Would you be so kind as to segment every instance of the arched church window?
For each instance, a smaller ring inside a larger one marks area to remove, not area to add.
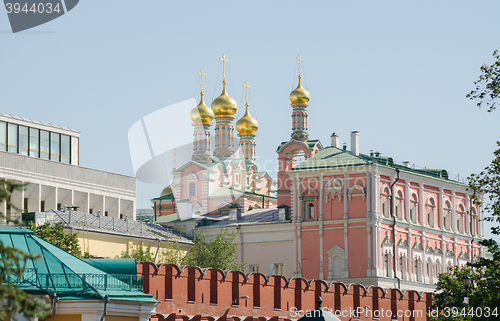
[[[434,222],[435,218],[434,213],[435,215],[435,202],[433,198],[429,198],[429,199],[426,205],[427,217],[427,223],[430,227],[434,227]]]
[[[403,195],[401,191],[398,191],[396,195],[395,212],[396,216],[398,219],[402,219],[403,215],[402,210],[403,199]]]
[[[312,203],[308,203],[307,208],[307,218],[310,219],[314,218],[315,217],[314,208],[314,204]]]
[[[463,225],[465,211],[464,208],[463,204],[460,203],[458,207],[456,215],[457,219],[457,228],[458,232],[463,233],[464,231],[464,227],[463,229],[464,223]]]
[[[189,185],[189,197],[194,196],[196,196],[196,183],[194,182],[190,182]]]
[[[449,201],[446,201],[444,205],[443,222],[444,228],[448,230],[450,230],[451,216],[451,205]]]
[[[390,205],[390,192],[388,188],[386,187],[385,187],[381,196],[381,211],[383,216],[388,217],[389,217]]]
[[[472,235],[476,235],[477,233],[477,216],[475,208],[472,208],[471,211],[470,220],[471,218],[471,233]]]
[[[416,194],[412,194],[410,201],[410,221],[414,223],[417,223],[418,221],[417,216],[418,202]]]

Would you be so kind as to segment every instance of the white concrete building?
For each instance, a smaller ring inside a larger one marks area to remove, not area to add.
[[[44,123],[0,113],[0,177],[28,184],[25,190],[15,192],[11,197],[11,201],[18,209],[10,208],[4,201],[0,206],[0,212],[4,213],[12,218],[19,216],[21,212],[38,212],[61,208],[72,205],[79,207],[79,211],[96,214],[99,210],[103,215],[122,219],[126,213],[129,218],[135,219],[136,209],[136,181],[133,177],[79,166],[79,146],[80,132],[76,130]]]

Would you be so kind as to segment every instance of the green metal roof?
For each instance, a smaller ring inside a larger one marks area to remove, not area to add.
[[[135,300],[139,299],[144,302],[157,302],[152,296],[142,293],[142,277],[138,277],[137,274],[109,274],[74,256],[34,235],[33,231],[18,227],[0,227],[0,242],[4,245],[13,247],[27,253],[38,255],[40,259],[27,261],[22,279],[12,275],[10,280],[29,293],[56,293],[60,298],[72,297],[81,298],[98,297],[102,298],[106,296],[121,300]]]
[[[413,168],[402,165],[396,164],[391,157],[371,156],[361,154],[358,156],[354,155],[349,151],[334,147],[328,147],[313,155],[295,167],[290,170],[293,171],[304,171],[314,169],[336,168],[376,164],[407,172],[455,182],[464,185],[462,183],[449,179],[448,172],[443,169],[421,169]]]

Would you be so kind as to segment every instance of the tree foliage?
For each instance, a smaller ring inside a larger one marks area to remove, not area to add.
[[[124,251],[121,254],[120,258],[132,258],[139,262],[151,262],[156,263],[177,264],[181,264],[185,253],[179,245],[175,242],[166,242],[162,248],[158,252],[154,251],[151,251],[151,247],[149,244],[146,249],[139,245],[132,247],[131,253]]]
[[[196,232],[193,240],[194,244],[193,246],[184,258],[183,263],[187,265],[205,268],[214,268],[224,270],[238,270],[242,271],[245,269],[246,263],[243,262],[239,263],[237,261],[236,252],[239,245],[233,242],[237,235],[233,232],[230,233],[227,229],[222,228],[215,238],[209,241],[207,241],[203,231]]]
[[[15,281],[22,278],[28,260],[38,259],[39,257],[24,252],[12,247],[6,245],[0,242],[0,320],[4,320],[5,318],[10,316],[15,318],[22,311],[26,317],[31,318],[37,317],[44,318],[51,307],[41,300],[28,294],[17,286]],[[9,196],[16,190],[23,188],[24,185],[3,179],[0,179],[0,202],[5,201],[12,207],[14,207],[9,200]]]
[[[82,258],[82,255],[78,239],[78,233],[65,233],[64,230],[65,227],[63,222],[60,221],[52,225],[48,222],[41,225],[37,226],[32,222],[29,223],[29,228],[34,231],[37,236],[54,245],[67,252],[77,257]],[[88,255],[84,256],[88,258]]]
[[[474,82],[476,89],[472,91],[466,96],[472,100],[478,99],[479,100],[477,104],[478,107],[485,105],[488,107],[488,112],[493,111],[496,107],[497,102],[500,96],[500,54],[498,50],[494,50],[493,56],[495,59],[494,63],[488,66],[484,64],[481,67],[481,74],[478,80]]]
[[[456,307],[453,311],[466,312],[466,315],[459,315],[455,317],[451,315],[441,315],[435,320],[500,320],[500,248],[494,239],[486,239],[479,242],[493,255],[493,259],[480,258],[473,263],[468,263],[466,268],[454,267],[451,273],[439,274],[434,305],[443,311]],[[494,151],[495,158],[480,174],[472,174],[469,178],[469,186],[472,191],[476,204],[484,203],[484,211],[491,215],[483,220],[500,223],[500,142],[496,142],[499,148]],[[464,310],[466,306],[462,303],[465,296],[465,288],[461,279],[466,275],[470,276],[472,282],[469,291],[469,306]],[[500,226],[492,226],[492,234],[500,235]],[[487,311],[491,312],[487,317]]]

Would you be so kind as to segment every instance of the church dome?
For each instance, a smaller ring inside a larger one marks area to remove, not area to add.
[[[193,122],[193,125],[199,124],[208,125],[208,126],[212,125],[211,121],[213,120],[214,116],[214,112],[205,104],[203,99],[203,95],[201,95],[200,103],[194,108],[192,110],[190,113],[190,117]]]
[[[160,197],[166,196],[168,195],[172,195],[173,193],[172,184],[167,187],[163,189],[160,195]]]
[[[231,97],[227,93],[224,84],[222,94],[214,100],[211,106],[213,112],[216,118],[226,117],[234,119],[236,113],[238,109],[236,101]]]
[[[292,105],[301,105],[308,106],[308,102],[310,98],[310,96],[309,92],[302,87],[301,83],[301,79],[299,78],[298,84],[297,88],[290,93],[289,98],[291,102]]]
[[[259,126],[257,120],[250,115],[248,110],[248,106],[247,104],[245,114],[242,118],[237,121],[236,125],[236,129],[238,132],[238,136],[256,136],[256,131],[258,130]]]

